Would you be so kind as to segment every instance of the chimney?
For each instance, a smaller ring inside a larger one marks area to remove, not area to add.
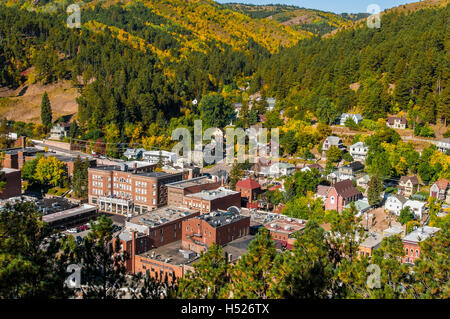
[[[131,254],[131,270],[132,274],[135,274],[135,259],[136,241],[136,231],[134,230],[132,230],[132,237]]]

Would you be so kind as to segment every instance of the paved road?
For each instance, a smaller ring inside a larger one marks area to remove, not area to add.
[[[37,148],[39,148],[43,149],[46,147],[50,150],[54,151],[56,153],[60,153],[63,155],[77,156],[79,155],[82,159],[89,158],[94,158],[90,155],[79,151],[72,151],[61,148],[54,146],[46,144],[41,140],[36,140],[32,139],[31,141],[34,143]]]
[[[422,138],[410,136],[411,135],[403,135],[405,136],[400,135],[401,139],[404,141],[409,141],[420,142],[431,143],[436,145],[440,142],[436,140]],[[335,134],[339,134],[351,136],[354,136],[358,134],[365,133],[363,132],[352,132],[342,131],[342,127],[336,127],[332,126],[332,133]],[[369,131],[368,132],[364,132],[367,133],[371,134],[374,132]]]

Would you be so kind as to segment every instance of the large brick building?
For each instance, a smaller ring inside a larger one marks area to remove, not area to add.
[[[189,250],[198,253],[206,251],[208,247],[215,243],[219,245],[224,245],[239,238],[243,237],[249,234],[250,221],[250,217],[229,211],[225,212],[220,212],[216,211],[183,221],[182,226],[182,249]]]
[[[170,174],[162,172],[146,172],[140,171],[136,168],[129,168],[125,163],[120,166],[105,166],[88,169],[89,184],[88,185],[88,193],[89,203],[99,206],[99,211],[129,216],[144,214],[151,210],[167,205],[167,184],[182,180],[182,173],[174,174]]]
[[[226,210],[233,206],[240,208],[241,206],[241,194],[238,192],[230,190],[221,187],[214,190],[204,190],[198,193],[190,194],[183,196],[183,207],[186,207],[199,210],[203,213],[207,213],[216,210]]]
[[[3,168],[0,172],[0,180],[5,182],[4,190],[0,192],[0,199],[7,199],[12,197],[21,196],[21,171],[17,169]]]
[[[183,206],[183,200],[185,195],[193,194],[200,192],[204,190],[211,190],[219,188],[221,186],[221,182],[216,179],[212,179],[206,176],[202,176],[196,178],[184,180],[173,183],[167,184],[168,194],[168,205],[173,206]]]
[[[2,163],[2,167],[14,169],[21,169],[27,159],[35,156],[39,153],[44,153],[44,151],[31,147],[26,148],[19,148],[9,149],[5,151]]]
[[[48,157],[56,157],[58,160],[66,165],[67,173],[69,177],[73,176],[74,165],[77,158],[76,156],[61,155],[54,153],[50,152],[46,152],[32,147],[26,148],[18,148],[12,149],[5,151],[4,159],[2,163],[3,167],[7,168],[16,169],[22,169],[23,166],[27,161],[35,159],[39,156]],[[96,167],[96,159],[89,159],[90,167]]]
[[[128,252],[131,257],[132,253],[133,242],[133,235],[135,236],[134,241],[134,245],[135,249],[134,254],[141,254],[152,249],[160,247],[171,243],[175,241],[180,241],[182,236],[182,221],[199,215],[199,211],[169,207],[165,207],[149,212],[143,215],[136,216],[127,221],[124,229],[119,236],[120,241],[124,250]],[[127,270],[134,273],[134,267],[132,264],[133,259],[127,263]]]
[[[329,190],[327,196],[325,200],[325,210],[335,210],[339,212],[343,210],[345,206],[352,202],[356,201],[362,197],[361,192],[356,189],[353,184],[351,180],[345,180],[335,183]]]

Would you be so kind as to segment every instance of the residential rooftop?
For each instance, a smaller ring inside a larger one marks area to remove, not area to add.
[[[370,232],[367,237],[360,245],[360,247],[374,248],[381,244],[382,241],[384,237],[383,235],[375,232]]]
[[[425,226],[423,226],[411,232],[404,237],[403,236],[403,241],[418,242],[420,242],[426,239],[434,234],[440,230],[440,228]]]

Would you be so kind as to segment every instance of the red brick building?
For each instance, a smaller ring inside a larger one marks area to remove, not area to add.
[[[339,182],[335,183],[329,190],[327,196],[325,200],[325,210],[335,210],[341,212],[347,204],[356,201],[362,197],[361,193],[353,184],[351,180],[346,180]]]
[[[88,183],[89,192],[88,190],[89,203],[98,206],[100,211],[105,212],[129,216],[144,214],[151,210],[167,205],[168,197],[166,184],[182,180],[182,173],[174,174],[169,174],[162,172],[142,172],[137,169],[129,168],[124,164],[121,166],[105,166],[88,169],[89,185]]]
[[[3,168],[0,172],[0,177],[2,181],[6,182],[5,186],[2,192],[0,192],[0,199],[7,199],[12,197],[21,196],[21,171],[17,169]]]
[[[272,237],[275,242],[281,242],[281,246],[291,250],[296,239],[295,236],[304,229],[306,225],[305,221],[292,218],[283,218],[274,221],[263,226],[268,229]]]
[[[405,251],[405,256],[401,262],[414,264],[416,259],[420,258],[420,247],[419,243],[431,236],[433,236],[441,229],[435,227],[423,226],[415,230],[404,236],[402,240]]]
[[[182,221],[199,215],[198,211],[168,207],[164,207],[140,216],[133,217],[128,221],[126,221],[125,228],[119,236],[120,241],[124,250],[128,252],[131,257],[133,244],[133,233],[135,234],[134,253],[141,254],[152,249],[160,247],[171,243],[175,241],[180,241],[182,237]],[[131,260],[127,264],[127,268],[130,272],[134,272]]]
[[[249,177],[245,180],[241,180],[236,183],[236,191],[242,192],[241,193],[241,197],[245,199],[246,201],[251,202],[257,200],[257,196],[261,193],[261,185],[257,182]]]
[[[211,179],[206,176],[202,176],[196,178],[184,180],[173,183],[167,184],[168,194],[168,205],[171,206],[181,207],[184,205],[183,202],[184,196],[191,194],[198,193],[205,190],[211,190],[219,188],[221,186],[221,182],[216,179]]]
[[[214,190],[204,190],[198,193],[190,194],[183,196],[183,203],[182,207],[185,207],[199,210],[203,213],[207,213],[216,210],[226,210],[233,206],[240,208],[241,206],[241,195],[239,192],[226,189],[222,187]]]
[[[182,222],[182,249],[189,250],[198,253],[202,251],[206,251],[208,247],[215,243],[219,245],[224,245],[232,241],[245,236],[249,234],[250,221],[250,217],[230,212],[212,212],[209,214],[205,214]]]

